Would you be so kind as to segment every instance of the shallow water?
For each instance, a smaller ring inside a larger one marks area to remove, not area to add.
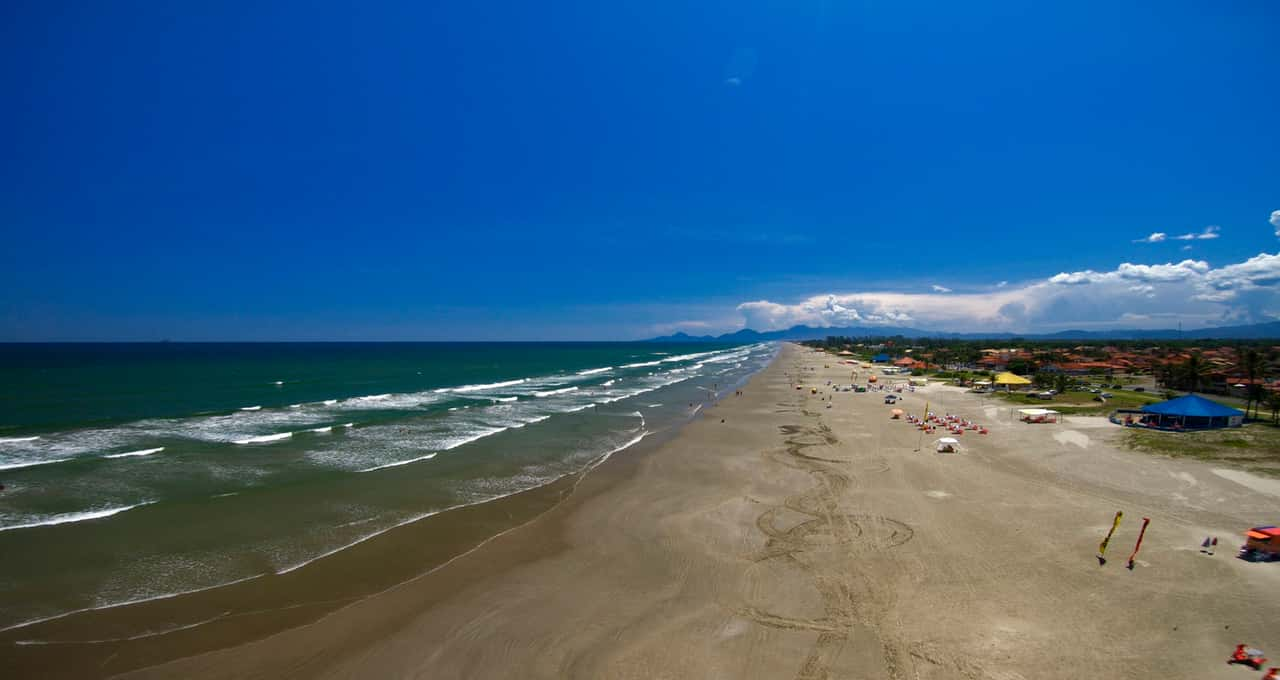
[[[712,394],[729,392],[771,359],[777,346],[656,345],[639,343],[397,344],[58,345],[0,345],[0,544],[0,552],[20,558],[0,561],[0,628],[70,612],[193,591],[267,574],[286,573],[409,521],[536,487],[576,471],[655,432],[687,420]]]

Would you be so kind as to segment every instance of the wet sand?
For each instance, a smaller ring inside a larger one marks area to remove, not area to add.
[[[826,380],[849,381],[849,370],[831,357],[790,346],[738,396],[727,397],[667,441],[616,456],[589,474],[553,508],[425,575],[376,594],[325,607],[300,624],[250,642],[209,644],[209,626],[98,648],[73,645],[39,658],[5,638],[4,666],[31,675],[33,659],[91,658],[78,675],[119,674],[147,658],[180,658],[125,674],[127,678],[359,677],[482,678],[1227,678],[1252,673],[1223,663],[1235,643],[1246,642],[1280,656],[1280,564],[1249,564],[1234,558],[1244,528],[1280,520],[1280,500],[1267,486],[1216,474],[1211,466],[1126,452],[1113,446],[1119,430],[1101,418],[1073,418],[1061,425],[1028,425],[1012,420],[1007,405],[938,385],[905,396],[900,408],[955,412],[990,426],[990,435],[963,434],[960,455],[933,454],[928,436],[892,419],[879,394],[831,393]],[[354,550],[326,577],[342,583],[380,573],[381,564]],[[1126,512],[1102,567],[1094,556],[1116,510]],[[381,559],[393,560],[414,541],[410,531],[389,533]],[[1143,516],[1152,520],[1133,571],[1124,568]],[[177,655],[187,637],[221,649]],[[1216,556],[1199,553],[1199,541],[1212,534],[1221,540]]]

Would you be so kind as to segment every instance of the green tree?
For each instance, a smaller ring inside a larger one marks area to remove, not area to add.
[[[1193,353],[1186,361],[1181,368],[1182,377],[1189,392],[1197,392],[1204,382],[1211,368],[1199,353]]]
[[[1280,424],[1280,391],[1271,391],[1267,398],[1267,406],[1271,409],[1272,420],[1273,424]]]
[[[1060,393],[1065,393],[1072,387],[1073,379],[1064,373],[1058,373],[1054,379],[1054,388]]]
[[[1240,367],[1248,379],[1246,411],[1246,417],[1248,417],[1250,406],[1254,405],[1255,409],[1261,407],[1260,385],[1256,384],[1257,380],[1263,377],[1266,366],[1265,359],[1256,349],[1250,348],[1241,355]]]

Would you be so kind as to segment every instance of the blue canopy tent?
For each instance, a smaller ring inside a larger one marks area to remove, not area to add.
[[[1140,411],[1149,424],[1156,427],[1176,429],[1205,429],[1241,426],[1245,415],[1242,411],[1219,404],[1194,394],[1190,394],[1185,396],[1144,406]]]

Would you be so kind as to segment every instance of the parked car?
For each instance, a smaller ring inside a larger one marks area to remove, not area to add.
[[[1145,392],[1145,387],[1141,386],[1133,387],[1133,391],[1138,392]]]
[[[1105,399],[1109,399],[1113,397],[1113,395],[1109,392],[1102,392],[1098,395]]]

